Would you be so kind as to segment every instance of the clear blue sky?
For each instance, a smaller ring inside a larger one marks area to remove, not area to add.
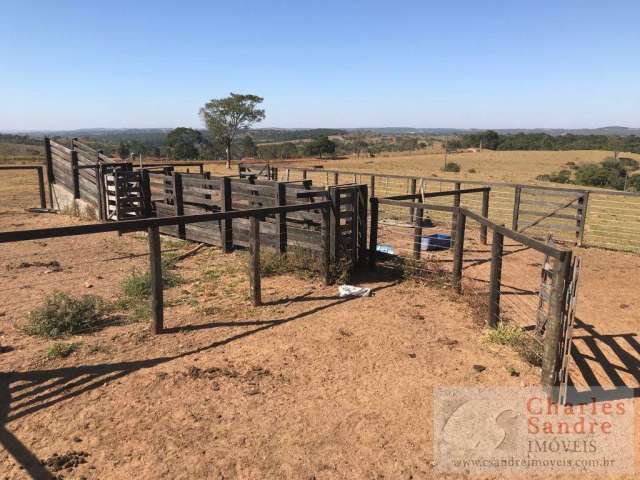
[[[0,0],[0,130],[102,127],[154,127],[201,126],[197,111],[206,101],[232,92],[253,93],[264,96],[267,118],[260,126],[295,127],[369,127],[392,126],[481,128],[586,127],[617,125],[640,127],[640,4],[637,0],[485,1],[238,1],[106,1]]]

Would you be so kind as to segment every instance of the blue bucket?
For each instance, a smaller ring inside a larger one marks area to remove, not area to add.
[[[448,234],[437,233],[432,235],[423,236],[421,240],[421,250],[432,251],[439,251],[446,250],[451,248],[451,236]]]
[[[384,244],[378,244],[375,249],[379,252],[387,254],[392,255],[394,254],[394,250],[393,246]]]

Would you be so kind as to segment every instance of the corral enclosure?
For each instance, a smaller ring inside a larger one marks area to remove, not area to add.
[[[364,239],[364,243],[356,243],[358,246],[354,251],[359,252],[363,246],[370,250],[359,257],[369,259],[376,258],[380,270],[383,270],[388,262],[394,270],[394,261],[398,259],[403,262],[402,267],[407,272],[417,273],[416,277],[424,277],[425,283],[407,284],[405,281],[402,288],[409,290],[413,296],[404,296],[390,286],[388,290],[380,290],[379,298],[350,300],[344,306],[330,306],[333,289],[315,286],[315,289],[323,294],[323,298],[309,304],[313,308],[333,308],[338,312],[327,316],[328,323],[325,326],[336,325],[331,322],[338,320],[339,329],[343,330],[336,333],[338,340],[330,339],[338,345],[294,353],[308,361],[315,357],[311,365],[324,360],[331,366],[328,371],[318,365],[316,373],[305,374],[305,381],[315,387],[318,372],[324,372],[328,379],[336,374],[331,360],[335,356],[343,363],[353,355],[339,346],[340,342],[349,342],[350,347],[367,351],[367,341],[384,351],[384,343],[391,339],[392,346],[398,339],[389,325],[384,325],[385,314],[377,318],[376,311],[393,312],[403,304],[411,305],[411,315],[426,316],[424,327],[404,323],[399,324],[392,319],[393,328],[406,329],[407,335],[416,337],[408,353],[420,357],[422,351],[426,354],[424,361],[419,361],[419,369],[416,374],[424,376],[426,371],[433,368],[440,369],[443,350],[448,352],[453,362],[457,361],[465,365],[470,362],[488,365],[491,369],[486,381],[498,384],[516,380],[498,367],[501,357],[516,365],[527,382],[539,382],[540,369],[526,366],[511,357],[505,351],[492,352],[488,355],[478,350],[479,342],[474,344],[472,339],[475,334],[470,323],[459,318],[454,312],[457,309],[472,309],[474,299],[469,306],[440,304],[438,298],[443,296],[442,291],[432,290],[432,283],[438,282],[437,274],[441,274],[445,284],[453,284],[454,287],[460,286],[468,294],[481,299],[494,298],[489,296],[497,293],[501,299],[497,310],[492,300],[484,303],[488,309],[494,308],[492,312],[482,312],[480,316],[486,321],[487,315],[493,315],[496,321],[522,322],[522,326],[535,325],[542,302],[548,299],[543,292],[545,271],[553,262],[547,256],[550,254],[569,250],[560,244],[547,248],[545,242],[532,243],[526,230],[519,238],[511,228],[513,222],[507,222],[507,228],[503,229],[494,217],[484,215],[487,196],[489,210],[494,202],[494,186],[456,185],[456,182],[440,189],[428,189],[415,178],[415,189],[413,193],[411,179],[403,179],[395,192],[389,187],[389,191],[380,190],[387,187],[386,180],[377,177],[372,186],[371,175],[364,180],[361,173],[351,174],[340,173],[333,186],[334,172],[300,172],[300,178],[295,177],[293,168],[288,174],[280,167],[276,179],[264,178],[264,166],[246,178],[246,171],[236,177],[211,177],[210,175],[171,172],[162,168],[147,169],[151,203],[145,204],[144,182],[145,170],[138,170],[133,165],[123,165],[106,174],[102,186],[116,194],[113,200],[114,208],[110,209],[114,221],[106,224],[116,230],[121,227],[121,231],[126,232],[131,230],[123,227],[126,226],[114,219],[129,217],[131,222],[151,220],[142,226],[153,225],[156,220],[170,222],[163,225],[156,223],[174,237],[199,239],[226,249],[230,245],[224,241],[231,231],[232,245],[241,246],[244,240],[249,247],[252,232],[250,219],[232,218],[224,213],[258,210],[264,208],[282,209],[268,214],[246,214],[249,216],[260,217],[259,242],[277,252],[283,251],[281,239],[286,231],[287,245],[284,250],[299,245],[289,244],[289,241],[295,241],[295,235],[305,235],[303,242],[316,252],[327,251],[318,245],[322,238],[322,218],[319,210],[325,210],[324,207],[314,208],[312,203],[331,202],[334,227],[330,238],[337,238],[334,244],[347,246],[359,241],[360,235],[369,233],[369,237]],[[607,378],[617,385],[622,378],[625,384],[634,388],[634,371],[637,371],[638,350],[633,350],[634,334],[621,337],[602,338],[594,335],[581,335],[574,347],[573,380],[581,383],[581,375],[587,377],[589,370],[600,383],[606,383]],[[251,311],[252,317],[267,318],[262,321],[271,326],[278,324],[281,314],[270,309],[277,309],[277,303],[283,296],[291,305],[285,304],[285,311],[292,309],[291,315],[306,314],[299,311],[305,303],[290,300],[304,290],[305,282],[287,280],[287,284],[279,284],[274,291],[267,291],[263,300],[266,300],[267,306]],[[214,323],[222,323],[235,315],[227,311],[221,317],[215,314],[204,314],[196,320],[186,309],[184,319],[174,317],[175,306],[169,302],[165,306],[172,314],[168,316],[167,327],[170,335],[160,337],[173,337],[171,329],[175,324],[185,328],[190,343],[201,343],[199,336],[206,335],[206,328],[189,331],[189,325],[198,326],[200,322],[207,323],[207,318],[214,318]],[[236,347],[227,350],[238,361],[240,352],[247,354],[264,365],[269,365],[272,372],[280,371],[292,377],[292,383],[297,389],[309,384],[293,380],[297,370],[303,367],[286,365],[275,359],[268,361],[270,351],[258,354]],[[453,236],[453,248],[442,252],[431,252],[422,250],[422,239],[427,233],[437,232]],[[346,388],[359,383],[355,375],[357,371],[363,379],[369,379],[371,365],[355,366],[350,374],[348,368],[341,368],[339,383]],[[176,387],[180,381],[178,378],[187,378],[189,382],[209,381],[217,375],[214,370],[207,373],[206,369],[189,370],[191,373],[183,375],[180,370],[170,373]],[[254,403],[248,404],[238,399],[226,384],[218,380],[229,399],[232,399],[237,408],[249,408],[242,416],[252,409],[269,416],[274,412],[265,411]],[[297,398],[298,400],[311,401],[308,397],[292,394],[286,386],[275,387],[269,379],[262,384],[267,405],[280,401],[266,392],[271,392],[270,388],[282,388],[290,398]],[[319,325],[305,324],[307,333],[311,328],[311,338],[319,344],[326,344],[327,338],[323,337],[323,316],[313,316]],[[416,383],[416,379],[398,374],[396,368],[390,365],[388,375],[394,374],[406,382],[393,383],[399,392],[407,389],[410,383],[429,389],[423,381]],[[290,325],[283,327],[284,335],[295,346],[306,333],[300,332]],[[23,413],[19,402],[10,408],[14,413],[10,415],[11,426],[20,423],[29,413]],[[276,342],[278,354],[283,353],[286,359],[287,345],[283,339],[278,339],[278,329],[267,335],[271,342]],[[576,233],[579,233],[580,223],[578,217],[566,222],[574,227],[564,240],[576,243],[580,240]],[[611,372],[619,372],[609,352],[610,349],[615,357],[621,359],[629,373],[615,378]],[[435,322],[432,319],[433,305],[443,308],[450,321]],[[22,383],[35,382],[26,370],[14,376],[14,390]],[[388,283],[385,276],[373,277],[362,281],[367,285],[380,288]],[[443,373],[443,378],[434,380],[448,382],[470,381],[464,376]],[[220,215],[220,217],[201,218],[202,221],[185,221],[175,220],[175,216],[187,218],[189,215]],[[389,256],[383,252],[378,253],[377,244],[388,244],[396,248],[396,255]],[[302,219],[284,210],[284,206],[303,205],[300,211],[306,215]],[[69,190],[74,195],[74,182],[80,184],[80,181],[74,181],[73,172],[80,176],[82,168],[71,168]],[[575,249],[579,255],[585,254],[593,265],[598,250],[583,251],[582,249]],[[151,341],[161,351],[169,348],[169,342],[161,338]],[[130,244],[129,234],[122,236],[122,242],[127,242],[126,248],[138,254],[141,248]],[[622,310],[633,309],[633,302],[626,299],[630,292],[623,288],[620,301],[632,306]],[[65,237],[52,238],[44,242],[51,242],[51,248],[60,248]],[[376,382],[372,377],[364,390],[369,394],[376,392]],[[244,445],[238,438],[237,448],[251,453],[257,445]],[[269,435],[263,436],[267,430],[263,425],[257,435],[267,446]],[[97,189],[81,188],[77,198],[97,192]],[[406,352],[397,360],[402,368],[408,368],[403,363],[415,357],[407,357]],[[277,437],[276,442],[289,447],[297,442]],[[261,472],[283,472],[278,470],[268,470],[275,467],[259,463]],[[305,417],[303,411],[294,408],[293,416],[304,422]],[[225,206],[225,183],[229,186],[230,208]],[[582,325],[581,321],[577,331],[588,333],[594,325]],[[374,198],[370,208],[360,206],[362,199]],[[68,376],[70,382],[78,382],[81,388],[83,385],[78,376]],[[204,473],[203,466],[188,467],[193,472]],[[409,298],[428,298],[428,306]],[[583,312],[591,314],[594,305],[588,303]],[[580,202],[570,194],[560,200]],[[583,382],[584,392],[588,392],[592,381]],[[370,330],[380,329],[383,334],[379,339]],[[295,471],[309,473],[299,462]],[[195,409],[191,406],[192,413],[202,415],[206,410]],[[88,243],[90,236],[71,237],[86,240],[78,244]],[[245,373],[239,367],[234,375],[239,375],[244,379]],[[590,358],[590,354],[597,359],[604,352],[604,359],[599,362]],[[356,462],[351,460],[348,468],[357,470]],[[378,239],[371,243],[371,233],[375,230]],[[56,379],[54,373],[44,374],[43,378]],[[593,281],[587,283],[587,292],[593,291]],[[393,467],[385,465],[384,470],[393,475]],[[209,362],[209,354],[195,354]],[[391,447],[399,453],[403,448],[399,444]],[[346,411],[347,404],[340,403],[339,411]],[[131,387],[139,374],[126,382]],[[269,278],[263,281],[263,288],[269,288]],[[364,344],[354,343],[354,333]],[[36,389],[47,389],[35,380]],[[384,357],[376,357],[384,369]],[[158,363],[150,363],[148,368],[157,369]],[[64,410],[66,404],[56,405],[55,409]],[[234,300],[247,309],[247,304],[241,300]],[[596,322],[596,329],[602,329],[605,324]],[[319,422],[314,421],[311,424],[322,430]],[[375,394],[384,398],[388,397],[378,390]],[[364,221],[364,228],[352,225]],[[285,425],[295,430],[295,422]],[[419,440],[421,444],[428,445],[428,439]],[[335,452],[327,453],[335,462]],[[234,428],[235,422],[231,420],[227,427]],[[576,205],[574,217],[581,213]],[[410,198],[384,198],[385,197],[409,196]],[[502,252],[493,245],[502,244]],[[493,260],[501,260],[499,269]],[[255,348],[257,342],[253,340],[248,341]],[[400,424],[405,420],[395,417],[395,420]],[[32,228],[38,225],[31,222],[27,226]],[[100,357],[106,361],[109,359],[108,354]],[[34,405],[39,405],[36,392]],[[19,244],[3,244],[11,248]],[[452,325],[451,321],[462,322],[459,325]],[[35,441],[31,430],[26,432]],[[258,373],[268,379],[270,374]],[[42,419],[43,413],[37,413],[36,417]],[[27,233],[22,234],[24,239],[30,238]],[[395,291],[395,297],[385,292]],[[422,462],[420,468],[430,468]],[[344,192],[356,191],[355,196]],[[541,250],[537,252],[532,245],[538,246]],[[361,316],[360,309],[369,313]],[[333,255],[341,254],[339,247]],[[419,249],[416,249],[416,240],[419,239]],[[286,199],[282,206],[278,199]],[[181,357],[180,365],[187,365]],[[284,195],[279,195],[279,190],[284,189]],[[311,470],[322,468],[317,464]],[[356,223],[348,219],[359,218]],[[106,475],[113,476],[116,469]],[[464,243],[455,240],[463,237]],[[117,176],[121,175],[122,180],[119,183]],[[144,243],[141,254],[145,255]],[[224,261],[217,257],[214,262]],[[353,402],[351,397],[343,400]],[[253,375],[246,371],[247,378]],[[80,148],[76,145],[71,152]],[[442,195],[428,195],[442,192]],[[438,341],[430,347],[435,338]],[[417,390],[415,394],[425,395]],[[109,397],[113,403],[116,397]],[[177,404],[169,399],[175,408]],[[461,324],[466,326],[460,331]],[[193,229],[193,225],[202,225]],[[502,278],[496,278],[498,272]],[[409,371],[413,372],[413,367],[409,367]],[[147,428],[156,429],[147,424]],[[356,302],[353,307],[349,302]],[[355,230],[356,235],[349,234]],[[627,255],[610,253],[611,255]],[[628,331],[614,333],[630,333]],[[98,259],[99,253],[94,253]],[[376,275],[383,275],[380,271]]]

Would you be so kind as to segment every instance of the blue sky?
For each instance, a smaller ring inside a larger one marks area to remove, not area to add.
[[[583,0],[541,1],[302,1],[54,1],[0,0],[0,130],[40,129],[201,126],[197,111],[206,101],[232,92],[253,93],[264,96],[267,118],[260,126],[293,127],[370,127],[393,126],[478,128],[585,127],[616,125],[640,127],[640,3],[636,0],[608,2]]]

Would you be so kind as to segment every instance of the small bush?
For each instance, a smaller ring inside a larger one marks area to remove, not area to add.
[[[571,177],[571,170],[562,170],[559,172],[555,172],[551,174],[538,175],[535,180],[566,184],[573,183]]]
[[[472,168],[468,170],[468,173],[477,173],[476,169]]]
[[[46,357],[51,360],[61,358],[65,358],[67,357],[80,348],[80,343],[66,343],[58,342],[48,347],[46,351]]]
[[[141,321],[147,319],[150,314],[150,310],[149,299],[151,295],[151,276],[149,271],[144,272],[134,271],[121,282],[121,296],[116,303],[116,307],[129,311],[129,317],[135,321]],[[182,283],[182,278],[172,270],[176,266],[177,260],[177,256],[173,255],[168,255],[162,257],[162,266],[163,288],[169,288],[174,287]]]
[[[457,163],[453,162],[448,162],[442,169],[442,171],[447,172],[460,172],[460,167]]]
[[[47,338],[56,338],[95,331],[103,327],[108,321],[107,315],[110,309],[107,303],[99,297],[92,295],[85,295],[77,297],[61,292],[55,292],[45,298],[43,304],[29,314],[28,321],[22,328],[27,334]]]
[[[541,362],[543,350],[542,345],[533,337],[524,332],[521,327],[507,322],[499,323],[497,328],[487,330],[485,338],[490,343],[512,347],[520,356],[524,360],[534,366],[541,366]]]

